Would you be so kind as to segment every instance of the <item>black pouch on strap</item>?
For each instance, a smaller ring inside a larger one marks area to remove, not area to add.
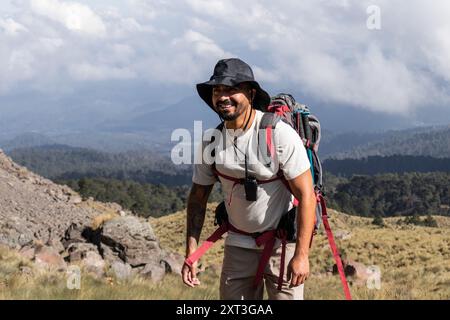
[[[219,226],[228,221],[228,217],[226,209],[225,204],[226,203],[222,202],[216,207],[215,212],[215,220],[214,224],[215,226],[219,225]]]
[[[285,214],[282,217],[278,225],[277,230],[282,230],[286,231],[287,237],[287,241],[292,242],[296,241],[297,229],[297,223],[296,219],[297,213],[297,207],[295,206]]]

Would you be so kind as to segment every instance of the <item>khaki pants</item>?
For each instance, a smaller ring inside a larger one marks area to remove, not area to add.
[[[289,282],[287,282],[287,267],[294,254],[295,247],[295,243],[289,243],[286,248],[285,269],[282,290],[277,290],[281,256],[281,247],[273,251],[272,255],[265,269],[263,280],[256,289],[253,285],[262,251],[231,246],[225,246],[223,264],[220,282],[220,298],[223,300],[263,300],[264,285],[266,288],[269,300],[303,300],[303,285],[293,288],[289,288]]]

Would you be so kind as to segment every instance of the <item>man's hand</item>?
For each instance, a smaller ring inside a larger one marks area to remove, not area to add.
[[[310,269],[309,264],[309,260],[307,256],[294,256],[291,260],[288,265],[287,272],[287,278],[290,283],[290,288],[299,286],[305,282],[309,276]]]
[[[199,185],[194,183],[191,189],[188,200],[187,209],[187,221],[186,244],[186,257],[190,256],[197,248],[206,213],[207,201],[213,187],[213,185],[205,186]],[[194,287],[200,284],[200,282],[197,277],[197,263],[195,263],[191,266],[185,263],[182,269],[182,278],[184,283],[190,287]]]
[[[194,287],[200,285],[200,281],[197,277],[197,262],[196,262],[191,266],[187,265],[189,264],[184,263],[182,270],[182,274],[183,282],[187,285],[191,287]]]

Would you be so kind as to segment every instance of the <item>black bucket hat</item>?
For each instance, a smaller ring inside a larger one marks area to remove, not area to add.
[[[197,90],[201,98],[215,111],[212,101],[212,92],[213,86],[218,85],[234,86],[245,82],[250,84],[256,91],[256,92],[253,102],[253,108],[260,110],[264,110],[270,103],[270,97],[268,93],[261,88],[259,84],[255,81],[253,72],[250,66],[241,60],[236,58],[229,59],[219,60],[214,69],[214,72],[209,81],[203,83],[197,84]]]

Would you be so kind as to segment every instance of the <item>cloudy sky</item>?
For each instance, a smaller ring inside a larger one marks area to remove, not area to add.
[[[107,105],[118,91],[132,92],[121,97],[122,107],[144,105],[149,100],[174,102],[194,93],[194,84],[208,78],[216,61],[225,57],[240,57],[251,64],[259,81],[273,93],[288,88],[292,88],[325,103],[358,107],[373,111],[405,116],[435,110],[450,120],[450,43],[450,1],[350,0],[282,0],[278,1],[206,0],[82,0],[75,1],[56,0],[3,0],[0,5],[0,99],[12,102],[21,95],[51,99],[76,96],[80,92],[88,92]],[[380,29],[367,28],[375,25],[379,23]]]

